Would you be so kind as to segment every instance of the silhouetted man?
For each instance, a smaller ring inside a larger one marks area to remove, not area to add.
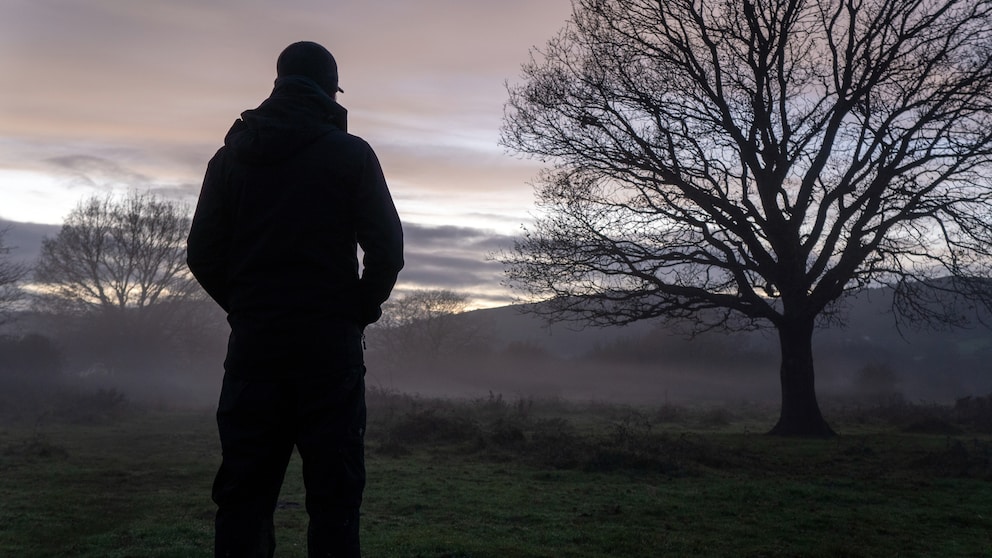
[[[273,512],[294,444],[304,461],[309,556],[359,557],[359,509],[365,482],[364,437],[366,418],[362,333],[365,326],[377,320],[403,265],[401,225],[376,156],[366,141],[347,133],[346,110],[335,101],[339,88],[336,61],[324,47],[310,41],[289,45],[278,57],[274,91],[257,109],[245,111],[228,132],[224,145],[209,162],[188,240],[188,265],[205,290],[227,313],[231,329],[217,419],[224,459],[215,479],[212,496],[217,505],[215,556],[253,557],[274,555]],[[364,253],[363,270],[359,272],[358,245]]]

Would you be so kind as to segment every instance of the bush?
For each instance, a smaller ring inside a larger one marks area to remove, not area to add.
[[[480,428],[469,419],[443,410],[429,408],[409,412],[401,417],[386,429],[386,438],[406,443],[458,443],[477,440],[481,433]]]
[[[373,397],[380,408],[374,414],[376,423],[370,430],[373,451],[387,456],[407,456],[414,448],[440,453],[475,454],[477,458],[498,462],[517,461],[541,469],[569,469],[595,472],[642,471],[671,476],[692,475],[706,469],[725,469],[752,462],[756,457],[741,447],[731,451],[724,445],[712,443],[690,431],[701,428],[724,428],[742,419],[773,422],[775,416],[763,407],[747,404],[737,407],[702,406],[694,409],[667,405],[659,410],[601,403],[569,403],[562,400],[521,399],[521,403],[508,402],[496,394],[468,401],[439,400],[382,392]],[[853,408],[835,408],[832,413],[835,424],[872,424],[903,432],[952,436],[986,423],[992,411],[992,395],[978,398],[963,398],[955,406],[909,403],[902,400]],[[988,443],[979,448],[968,447],[968,459],[958,459],[959,448],[927,458],[919,467],[966,471],[968,475],[985,474],[981,459],[992,465]],[[749,432],[744,424],[742,434]]]
[[[714,407],[703,411],[699,417],[699,424],[704,427],[709,428],[716,428],[730,425],[734,417],[729,409],[722,407]]]
[[[67,422],[83,424],[106,423],[122,418],[129,410],[130,406],[127,396],[122,392],[114,388],[108,389],[99,389],[95,392],[85,392],[73,390],[61,392],[57,398],[51,413],[52,418]]]
[[[988,433],[992,433],[992,394],[984,396],[966,397],[959,399],[955,402],[953,412],[958,423],[967,425],[979,432]]]
[[[520,420],[515,420],[501,416],[494,421],[489,430],[488,439],[497,447],[505,449],[518,449],[523,448],[527,440],[524,430],[526,426],[524,422]]]
[[[685,420],[687,413],[684,408],[670,403],[665,403],[655,411],[654,419],[660,423],[676,423]]]
[[[537,465],[555,468],[572,468],[579,464],[585,451],[585,444],[571,423],[560,418],[538,420],[534,423],[530,441],[526,447],[526,456]]]
[[[15,458],[19,461],[24,461],[31,462],[41,460],[45,461],[65,459],[68,455],[67,451],[63,446],[53,443],[45,435],[36,433],[32,437],[9,444],[0,453],[0,457],[9,458]]]

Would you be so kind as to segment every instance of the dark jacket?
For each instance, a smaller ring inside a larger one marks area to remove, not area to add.
[[[187,265],[208,294],[228,313],[234,334],[249,329],[262,336],[292,330],[305,330],[316,322],[345,322],[362,327],[379,319],[381,305],[388,297],[403,266],[401,225],[375,153],[365,141],[346,132],[346,111],[306,77],[279,77],[272,93],[257,109],[244,112],[227,133],[225,144],[209,162],[188,239]],[[364,253],[361,275],[357,253],[359,245]]]

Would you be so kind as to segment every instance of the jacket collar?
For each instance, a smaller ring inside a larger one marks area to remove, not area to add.
[[[260,105],[259,110],[269,104],[291,102],[298,111],[311,113],[319,119],[328,121],[343,131],[347,131],[347,109],[338,103],[314,81],[304,76],[291,75],[277,78],[272,92],[267,100]]]

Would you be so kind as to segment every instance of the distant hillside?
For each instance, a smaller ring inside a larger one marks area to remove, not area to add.
[[[398,388],[429,393],[503,391],[529,394],[529,386],[540,392],[564,396],[637,400],[732,398],[777,400],[779,349],[775,330],[741,333],[707,333],[691,339],[666,327],[662,321],[645,321],[622,327],[582,328],[570,323],[549,325],[535,314],[523,312],[521,307],[511,306],[467,312],[455,317],[462,328],[477,328],[491,351],[532,356],[515,360],[513,366],[491,369],[470,364],[446,384],[410,367],[391,376],[399,379]],[[874,390],[880,394],[899,393],[911,400],[947,400],[967,395],[992,393],[992,329],[975,329],[930,331],[919,329],[897,330],[890,309],[891,294],[883,290],[871,290],[849,299],[846,325],[816,331],[814,342],[819,392],[827,398]]]
[[[414,344],[406,353],[389,344],[389,332],[372,327],[367,332],[368,385],[430,396],[530,398],[543,397],[652,404],[739,403],[744,401],[776,404],[779,398],[779,345],[774,330],[742,333],[706,333],[690,339],[659,320],[641,322],[622,327],[580,327],[573,323],[546,324],[541,317],[513,306],[455,314],[446,325],[462,342],[433,348]],[[912,401],[947,402],[959,397],[992,394],[992,333],[989,329],[897,331],[889,311],[890,293],[877,289],[850,299],[846,326],[817,330],[814,342],[818,393],[823,400],[858,404],[901,396]],[[133,398],[142,392],[175,393],[185,401],[216,401],[228,329],[218,317],[216,330],[191,344],[166,362],[157,362],[150,354],[140,355],[146,368],[127,377],[95,377],[85,380],[123,388]],[[50,320],[25,313],[1,332],[37,333],[54,338],[66,357],[65,374],[74,377],[95,369],[93,340],[85,335],[69,335]],[[99,344],[111,356],[119,349],[110,342]],[[173,364],[180,359],[183,363],[178,371]],[[118,348],[129,355],[127,345]]]

